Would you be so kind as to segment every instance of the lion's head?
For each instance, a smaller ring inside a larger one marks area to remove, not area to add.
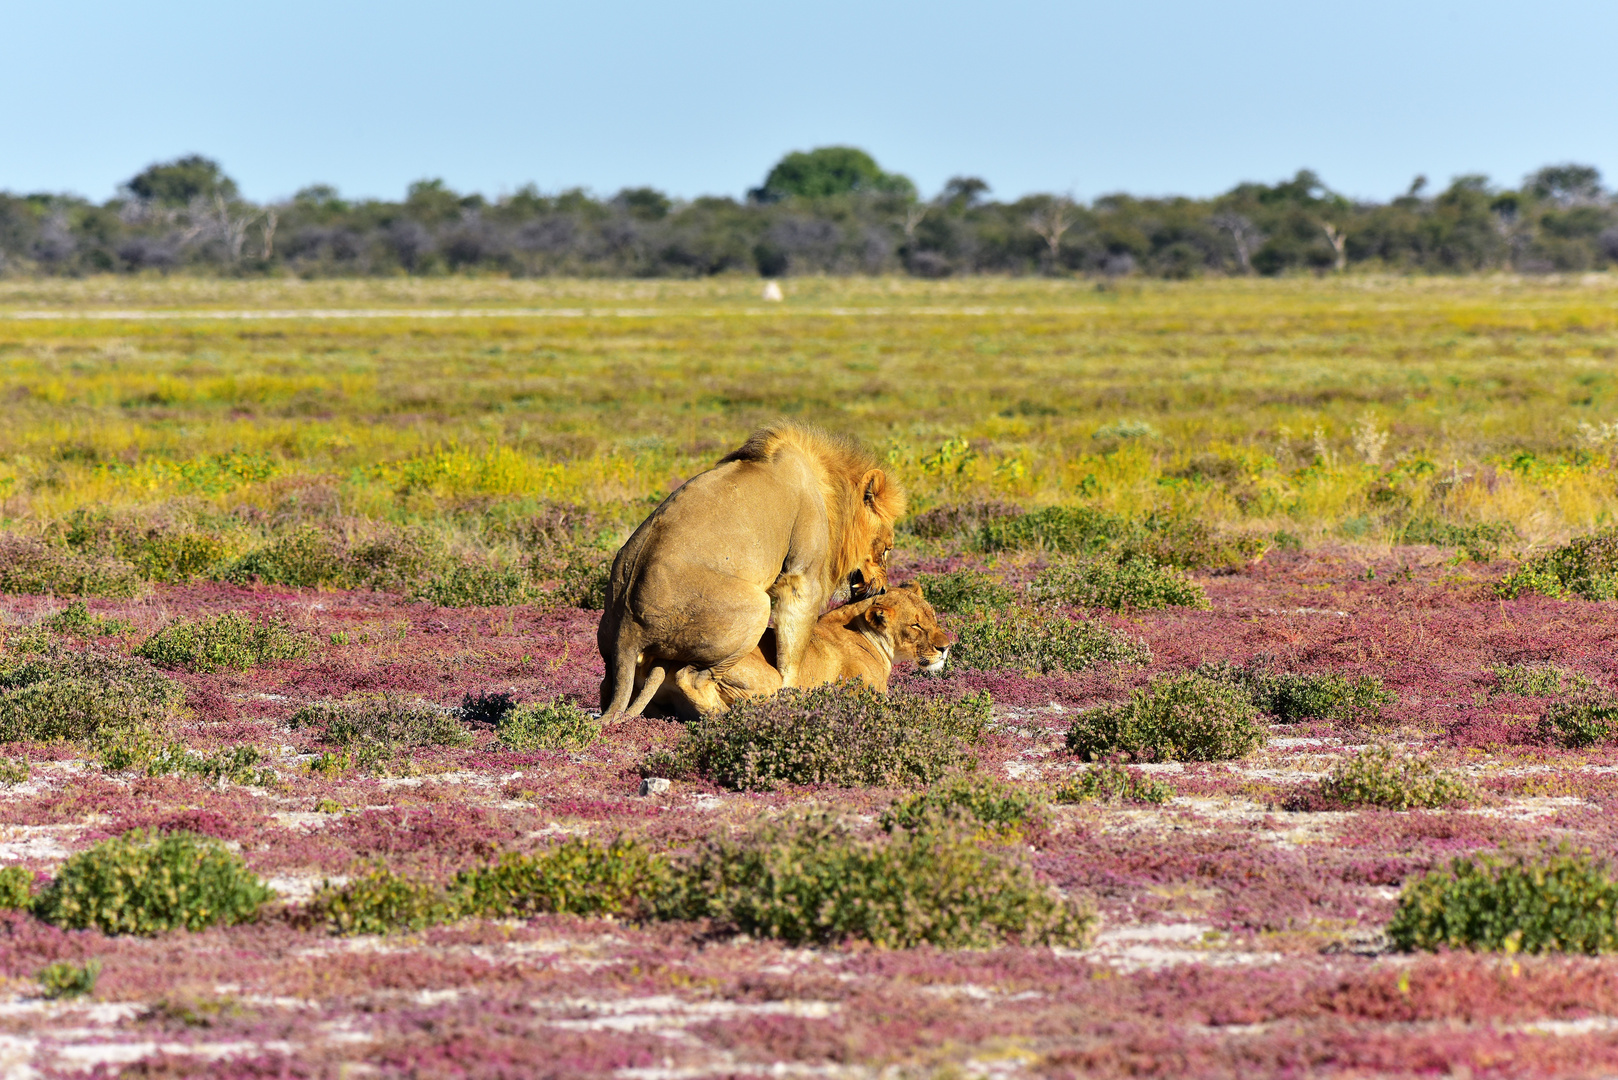
[[[861,501],[850,522],[850,547],[855,557],[847,578],[850,599],[857,600],[880,594],[887,589],[888,566],[893,546],[896,520],[904,511],[905,497],[901,489],[880,469],[872,468],[860,478],[858,488],[861,493]]]
[[[893,661],[914,660],[918,668],[931,673],[942,671],[955,637],[942,627],[933,608],[925,599],[919,584],[908,583],[891,589],[870,601],[863,617],[869,627],[884,638],[893,647]]]

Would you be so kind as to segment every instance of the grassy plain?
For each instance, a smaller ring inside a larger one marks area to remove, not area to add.
[[[291,486],[314,480],[333,487],[350,512],[396,521],[437,521],[469,503],[519,499],[618,504],[665,491],[769,419],[786,414],[856,434],[886,454],[914,492],[916,506],[992,497],[1032,505],[1079,501],[1122,512],[1186,511],[1236,531],[1389,541],[1412,517],[1509,522],[1524,541],[1547,541],[1612,520],[1618,494],[1605,476],[1618,416],[1618,280],[1600,275],[1571,280],[1358,278],[1097,285],[1079,281],[792,279],[784,304],[762,304],[754,280],[628,283],[467,280],[248,283],[117,279],[0,283],[0,506],[14,525],[44,524],[87,504],[151,507],[179,497],[268,507]]]
[[[0,1067],[17,1072],[230,1077],[1104,1076],[1605,1076],[1618,1067],[1618,960],[1609,955],[1395,951],[1401,899],[1459,855],[1618,852],[1618,561],[1611,538],[1589,542],[1558,596],[1497,587],[1516,556],[1612,521],[1618,281],[1353,279],[1167,283],[791,280],[779,306],[757,300],[757,283],[9,281],[0,291],[0,862]],[[781,697],[706,728],[648,716],[604,729],[595,721],[599,561],[668,487],[783,413],[855,433],[885,454],[916,495],[893,573],[926,579],[961,639],[942,677],[897,672],[889,700],[829,694],[810,712]],[[242,923],[148,937],[66,924],[36,898],[109,839],[147,830],[211,837],[278,894]],[[770,785],[679,764],[695,730],[735,760],[773,762]],[[1574,922],[1610,949],[1611,910],[1564,897],[1533,943]],[[1607,867],[1577,865],[1598,900],[1615,892]],[[681,904],[649,913],[653,893],[678,879]]]

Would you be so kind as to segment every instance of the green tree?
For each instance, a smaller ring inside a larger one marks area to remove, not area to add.
[[[168,206],[185,206],[198,197],[211,199],[217,196],[231,202],[239,196],[236,183],[224,173],[217,161],[198,155],[191,155],[168,162],[153,164],[127,182],[126,187],[134,196]]]
[[[793,152],[782,158],[768,174],[762,187],[750,193],[758,202],[774,202],[787,197],[822,198],[867,191],[895,194],[914,199],[916,194],[914,184],[904,175],[885,173],[868,153],[853,147],[832,146],[818,148],[808,152]]]

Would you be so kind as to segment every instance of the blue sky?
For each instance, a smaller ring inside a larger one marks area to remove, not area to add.
[[[1275,180],[1307,165],[1350,196],[1388,198],[1421,172],[1437,184],[1471,171],[1512,183],[1540,164],[1573,160],[1594,164],[1618,185],[1618,3],[1575,0],[1529,5],[1482,0],[1363,0],[1357,3],[1157,0],[1111,3],[1008,0],[987,4],[829,0],[815,5],[617,0],[561,4],[476,0],[437,4],[294,0],[277,3],[51,1],[7,4],[0,72],[0,190],[66,190],[102,199],[147,163],[195,151],[218,158],[252,199],[280,198],[311,182],[330,182],[349,196],[399,197],[410,180],[441,175],[453,188],[499,194],[531,181],[548,191],[578,185],[603,193],[648,183],[680,196],[744,193],[784,152],[837,142],[861,146],[932,194],[953,174],[981,175],[1003,199],[1035,191],[1213,194],[1245,179]]]

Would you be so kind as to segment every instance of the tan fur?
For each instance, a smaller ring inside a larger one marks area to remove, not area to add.
[[[818,621],[800,670],[799,686],[811,686],[858,677],[885,694],[894,664],[911,661],[923,670],[940,671],[955,638],[940,625],[936,614],[916,584],[906,584],[874,597],[830,611]],[[721,676],[687,667],[674,673],[653,700],[661,707],[689,720],[713,711],[716,696],[725,709],[741,700],[777,692],[783,684],[776,666],[774,633],[767,632],[757,648]]]
[[[830,597],[844,591],[859,598],[883,590],[894,524],[906,505],[902,490],[853,441],[785,421],[752,435],[740,448],[672,493],[638,528],[615,558],[597,642],[606,667],[601,700],[605,720],[633,714],[646,702],[645,681],[686,667],[722,676],[753,650],[773,616],[780,645],[780,676],[792,686],[816,621]]]

